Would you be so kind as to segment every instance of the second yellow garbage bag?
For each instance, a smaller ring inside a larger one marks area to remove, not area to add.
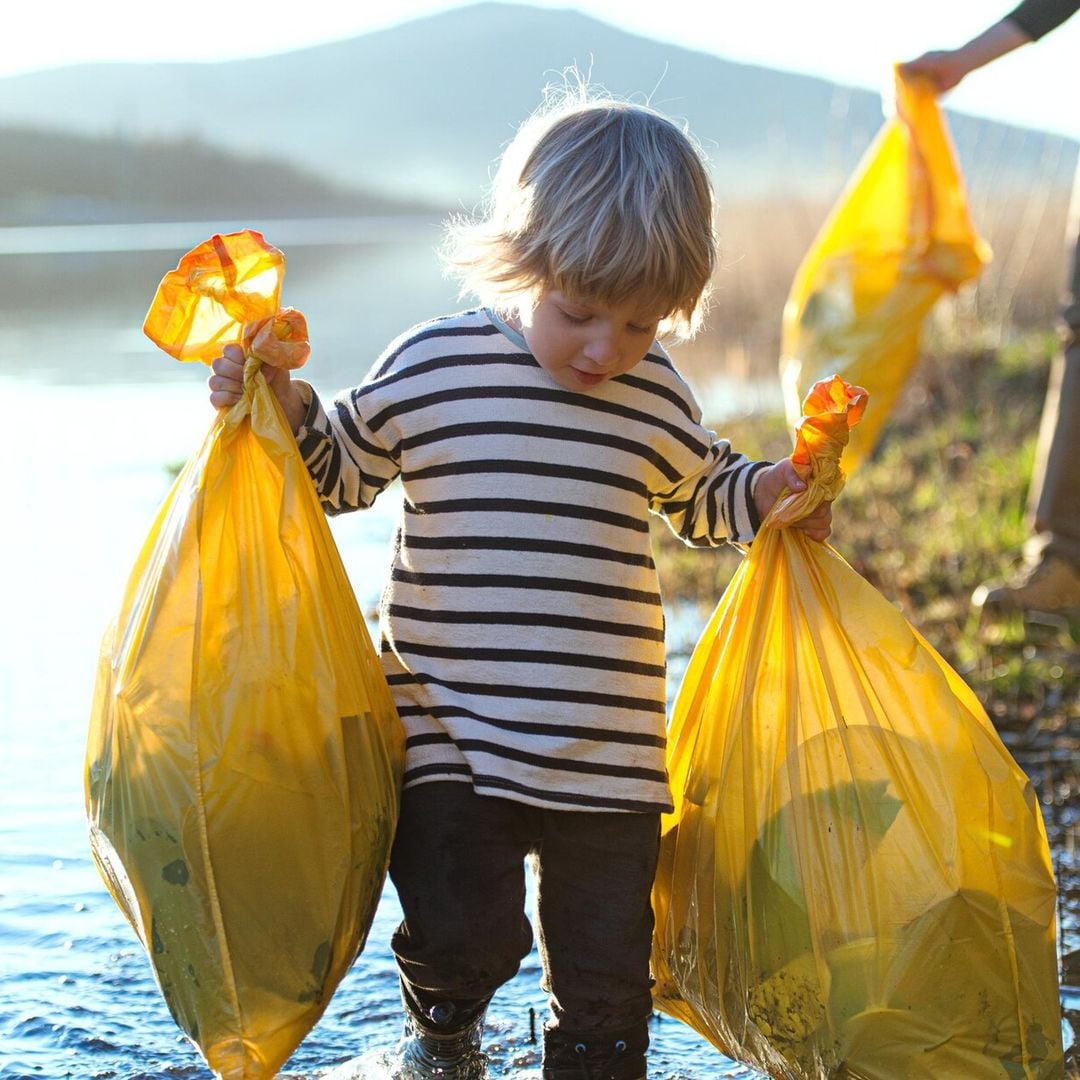
[[[896,113],[884,125],[799,266],[783,314],[780,370],[787,415],[793,425],[799,420],[802,399],[815,381],[833,373],[866,388],[875,402],[874,410],[853,434],[844,462],[850,474],[871,451],[918,359],[923,320],[940,297],[977,276],[990,255],[988,246],[976,236],[968,211],[963,183],[943,117],[929,85],[907,83],[896,77]]]
[[[229,341],[248,342],[244,400],[218,415],[202,445],[178,476],[135,562],[115,625],[104,638],[89,734],[85,778],[92,851],[107,886],[142,941],[171,1014],[224,1080],[270,1080],[316,1022],[365,941],[383,885],[397,819],[403,732],[343,565],[292,434],[259,369],[263,358],[293,366],[307,354],[306,329],[298,313],[276,311],[284,258],[256,233],[216,238],[192,252],[161,285],[146,331],[174,355],[210,360]]]
[[[837,378],[817,384],[807,399],[794,457],[809,481],[807,491],[780,499],[733,578],[693,654],[675,704],[667,758],[676,810],[663,819],[660,867],[654,892],[656,1005],[696,1029],[726,1054],[780,1079],[1050,1080],[1064,1077],[1056,960],[1055,886],[1046,836],[1033,788],[1004,747],[973,693],[905,619],[831,548],[783,526],[839,492],[844,477],[837,463],[849,429],[865,406],[865,393]]]

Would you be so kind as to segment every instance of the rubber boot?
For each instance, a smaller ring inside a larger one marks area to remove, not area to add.
[[[641,1025],[620,1031],[572,1033],[556,1028],[545,1030],[542,1080],[645,1080],[648,1039],[647,1026]]]
[[[419,1017],[407,1009],[403,1035],[389,1073],[389,1080],[485,1080],[487,1059],[480,1049],[484,1011],[464,1016],[456,1024],[457,1012],[452,1002],[447,1002],[430,1008],[428,1017]]]

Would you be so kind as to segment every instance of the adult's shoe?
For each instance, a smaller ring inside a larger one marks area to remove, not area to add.
[[[989,582],[978,587],[972,597],[973,604],[988,611],[1040,611],[1048,613],[1067,613],[1080,610],[1080,569],[1059,556],[1050,556],[1036,563],[1026,566],[1013,578],[1004,582]]]

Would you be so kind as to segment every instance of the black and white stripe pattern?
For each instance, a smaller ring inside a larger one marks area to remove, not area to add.
[[[328,514],[367,506],[399,475],[406,495],[381,613],[383,664],[407,732],[406,785],[445,778],[471,782],[476,790],[546,807],[618,811],[657,811],[671,808],[665,773],[664,619],[649,539],[648,512],[661,513],[688,543],[705,546],[751,539],[758,525],[751,495],[751,479],[765,463],[750,462],[702,427],[695,398],[658,345],[630,372],[583,394],[563,389],[530,356],[521,340],[478,309],[421,325],[395,342],[360,386],[338,396],[327,413],[313,392],[298,442]]]

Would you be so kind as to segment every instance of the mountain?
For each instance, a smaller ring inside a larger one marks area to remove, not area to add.
[[[819,79],[747,65],[633,35],[574,11],[501,3],[479,3],[336,43],[256,59],[204,64],[106,64],[66,67],[0,79],[0,125],[123,140],[192,141],[236,156],[275,159],[332,189],[362,189],[385,196],[472,207],[483,195],[493,159],[519,123],[541,100],[541,88],[574,64],[617,95],[643,98],[690,125],[712,161],[721,202],[792,190],[809,196],[835,192],[883,121],[879,96]],[[1076,151],[1075,142],[954,114],[950,121],[962,160],[990,170],[995,184],[1024,186],[1051,167],[1065,181]]]
[[[0,180],[0,222],[5,225],[133,222],[243,218],[252,214],[281,218],[364,216],[383,217],[401,214],[439,215],[435,208],[343,186],[272,156],[237,155],[192,137],[139,139],[0,127],[0,158],[5,164]]]

